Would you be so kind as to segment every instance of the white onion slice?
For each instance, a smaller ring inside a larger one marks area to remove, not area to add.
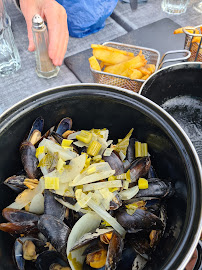
[[[67,247],[67,257],[72,270],[82,270],[83,268],[83,263],[85,259],[85,256],[81,256],[86,247],[79,248],[78,250],[74,250],[70,253],[71,248],[75,245],[75,242],[79,240],[83,235],[92,231],[94,231],[98,228],[101,221],[101,219],[98,215],[89,213],[88,213],[83,216],[77,221],[72,229],[70,234],[68,238]]]
[[[97,214],[114,228],[120,235],[124,237],[126,232],[124,228],[118,223],[116,219],[111,216],[105,209],[95,204],[92,199],[86,204],[90,207],[90,208],[94,210]]]
[[[135,186],[131,188],[126,189],[128,190],[124,190],[120,192],[119,191],[120,198],[123,200],[128,200],[132,198],[139,192],[139,187],[137,186]]]

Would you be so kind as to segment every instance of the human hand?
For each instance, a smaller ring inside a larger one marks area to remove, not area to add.
[[[193,255],[186,267],[185,270],[193,270],[194,267],[196,263],[198,257],[198,253],[197,250],[195,250]]]
[[[54,0],[20,0],[20,5],[21,9],[26,21],[28,34],[29,44],[28,51],[34,51],[35,49],[32,32],[32,19],[35,14],[38,14],[47,22],[49,35],[49,46],[48,50],[49,56],[52,60],[53,64],[57,66],[62,64],[63,59],[66,51],[69,38],[69,35],[67,23],[67,15],[65,9],[58,3]]]

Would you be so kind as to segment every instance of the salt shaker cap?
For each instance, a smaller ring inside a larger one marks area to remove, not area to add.
[[[33,28],[37,29],[41,29],[45,27],[44,21],[40,15],[38,14],[37,14],[33,16],[32,20],[32,24]]]

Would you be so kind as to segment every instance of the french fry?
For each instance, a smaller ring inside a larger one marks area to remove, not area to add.
[[[149,78],[150,75],[146,75],[141,78],[143,80],[147,80],[145,79]]]
[[[89,62],[92,69],[96,70],[101,71],[100,65],[99,64],[96,58],[94,57],[96,56],[93,56],[89,58]]]
[[[146,64],[145,67],[147,69],[152,73],[154,73],[156,68],[154,64]]]
[[[137,79],[141,79],[142,77],[142,72],[141,71],[137,69],[133,69],[133,70],[132,74],[129,75],[130,79],[134,80]]]
[[[192,43],[197,42],[195,43],[200,43],[201,39],[201,37],[193,37],[192,42]]]
[[[195,33],[195,34],[199,34],[199,30],[195,28],[191,26],[186,26],[186,28],[194,28],[193,30],[191,29],[186,29],[186,31],[192,34]],[[183,28],[179,28],[175,30],[174,33],[175,34],[177,34],[184,33]]]
[[[142,60],[142,59],[139,55],[137,56],[136,56],[130,60],[126,61],[125,62],[114,65],[108,66],[104,69],[105,72],[114,74],[119,75],[120,75],[126,70],[130,68],[131,69],[136,69],[141,67],[145,65],[147,62],[146,60]]]
[[[111,65],[118,64],[131,59],[135,56],[134,55],[133,53],[120,50],[102,45],[98,45],[92,44],[91,46],[93,49],[93,54],[96,58],[97,59],[109,65]]]
[[[153,73],[151,71],[146,68],[146,66],[142,66],[144,67],[141,67],[137,70],[142,71],[140,72],[144,75],[150,75]]]

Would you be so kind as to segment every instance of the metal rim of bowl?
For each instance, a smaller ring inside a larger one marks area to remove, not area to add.
[[[52,92],[56,91],[58,92],[63,90],[64,88],[79,87],[83,88],[88,87],[95,87],[106,89],[106,88],[117,91],[117,95],[119,93],[125,94],[124,93],[132,97],[135,96],[141,99],[159,111],[167,118],[171,121],[184,138],[188,144],[193,154],[196,163],[198,168],[201,181],[201,187],[202,185],[202,169],[200,161],[197,153],[192,143],[187,135],[181,127],[174,118],[157,104],[139,93],[135,93],[129,90],[113,86],[103,84],[91,83],[81,83],[79,84],[74,84],[64,85],[57,87],[51,88],[41,91],[38,93],[30,96],[20,101],[14,105],[9,108],[0,115],[0,124],[8,120],[10,114],[14,114],[21,106],[26,104],[43,97],[43,95],[47,95]],[[187,264],[191,258],[195,249],[196,248],[200,238],[202,227],[202,209],[201,209],[199,226],[194,239],[191,245],[187,254],[180,264],[177,270],[184,270]],[[27,111],[24,108],[21,113],[22,115]],[[0,133],[1,133],[4,127],[0,127]],[[10,118],[10,122],[14,120],[12,116],[12,118]],[[16,116],[19,117],[19,111]],[[27,110],[30,110],[28,105]],[[155,72],[151,77],[155,75]],[[164,68],[165,69],[171,66]],[[9,125],[9,122],[6,123]],[[160,70],[156,72],[160,72]],[[146,81],[143,85],[147,82]]]
[[[139,94],[143,96],[142,94],[142,90],[143,91],[145,86],[148,82],[152,80],[152,78],[156,76],[157,74],[163,72],[161,71],[165,71],[169,69],[177,67],[175,68],[178,68],[180,66],[189,66],[200,65],[202,70],[202,62],[180,62],[182,63],[173,64],[160,69],[152,74],[153,75],[149,75],[151,76],[145,81],[144,82],[141,87],[138,93]]]

